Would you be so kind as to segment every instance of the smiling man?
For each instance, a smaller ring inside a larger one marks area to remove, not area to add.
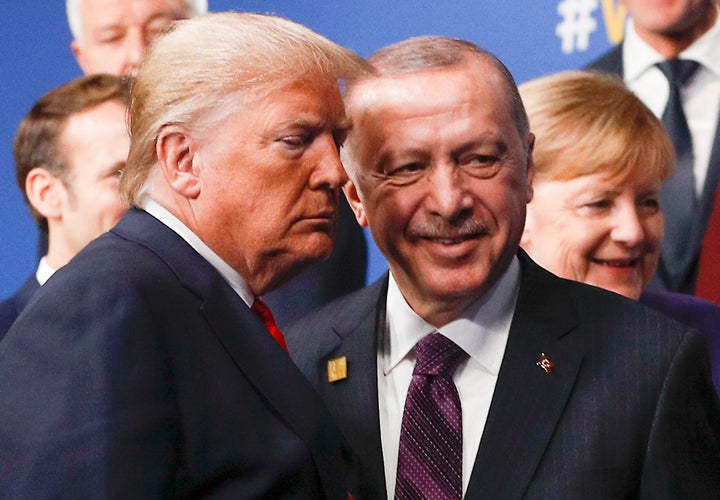
[[[343,150],[351,183],[344,189],[359,222],[369,227],[377,244],[389,261],[389,274],[379,281],[305,318],[289,331],[288,343],[292,356],[328,404],[360,460],[364,498],[627,498],[708,497],[720,488],[720,404],[711,384],[707,352],[699,335],[613,293],[559,278],[540,268],[518,248],[532,191],[534,139],[513,78],[497,58],[466,41],[439,37],[419,37],[387,47],[369,58],[377,73],[350,81],[345,100],[351,128]]]

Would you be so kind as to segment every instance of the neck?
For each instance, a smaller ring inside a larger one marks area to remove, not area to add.
[[[46,257],[47,262],[55,271],[64,266],[74,257],[78,250],[73,246],[63,232],[61,227],[55,225],[53,221],[49,221],[48,228],[48,251]]]
[[[666,59],[671,59],[676,57],[712,28],[716,21],[718,16],[718,10],[715,4],[711,2],[707,4],[706,10],[703,14],[698,16],[699,22],[685,29],[674,32],[658,32],[646,30],[635,24],[635,30],[639,37],[647,43]]]

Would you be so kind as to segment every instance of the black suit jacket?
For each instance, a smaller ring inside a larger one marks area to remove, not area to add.
[[[607,291],[555,277],[521,254],[522,275],[519,295],[500,372],[466,496],[471,499],[562,498],[712,498],[720,492],[720,404],[712,386],[707,352],[699,334],[633,301]],[[365,289],[333,303],[298,323],[286,333],[291,354],[326,402],[359,457],[364,498],[386,498],[377,398],[377,351],[384,322],[387,277]],[[327,361],[344,355],[348,359],[348,378],[329,384],[327,377]],[[543,352],[555,363],[550,375],[535,364]]]
[[[35,293],[41,286],[33,273],[13,295],[0,303],[0,340],[1,340]]]
[[[669,234],[666,229],[665,238],[680,238],[692,247],[692,251],[695,257],[686,271],[686,276],[680,288],[672,291],[687,293],[694,293],[697,278],[699,258],[704,236],[712,214],[714,201],[720,180],[720,116],[718,116],[715,135],[713,143],[706,181],[699,199],[698,211],[693,226],[682,233],[677,235]],[[590,63],[586,68],[619,76],[622,79],[624,75],[623,64],[622,42],[596,60]],[[665,263],[661,256],[658,270],[648,288],[657,291],[672,289],[667,284]]]
[[[215,498],[345,498],[357,489],[353,458],[316,393],[259,320],[208,262],[172,231],[144,211],[130,210],[111,232],[94,241],[41,289],[0,345],[0,498],[151,498],[208,496]]]

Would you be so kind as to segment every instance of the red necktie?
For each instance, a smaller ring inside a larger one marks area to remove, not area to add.
[[[264,324],[266,328],[281,347],[287,352],[289,352],[283,334],[278,327],[270,310],[265,303],[258,298],[256,298],[252,306],[252,310],[256,313]]]
[[[695,292],[697,296],[712,301],[720,306],[720,279],[718,275],[720,274],[720,189],[718,189],[715,198],[713,211],[703,242],[699,263],[698,279]]]

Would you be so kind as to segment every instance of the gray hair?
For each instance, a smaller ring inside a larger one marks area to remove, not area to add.
[[[462,64],[470,58],[479,58],[489,61],[497,70],[506,83],[506,87],[511,103],[514,122],[522,138],[529,134],[529,122],[516,83],[512,75],[505,65],[492,53],[479,47],[470,41],[455,38],[439,36],[420,36],[401,41],[380,49],[367,59],[372,65],[378,74],[349,82],[348,88],[365,79],[376,77],[389,77],[445,68]]]
[[[369,65],[355,53],[332,42],[304,26],[283,18],[270,15],[232,12],[210,14],[175,23],[173,28],[159,40],[146,56],[133,89],[130,111],[131,146],[128,160],[121,182],[121,194],[131,204],[137,204],[145,191],[144,185],[150,172],[157,163],[156,140],[161,129],[168,124],[180,124],[197,133],[203,133],[237,110],[239,103],[251,101],[267,93],[295,83],[322,84],[329,82],[336,84],[341,78],[351,78],[369,70]]]
[[[74,39],[81,41],[83,29],[83,21],[81,13],[81,2],[84,0],[66,0],[66,14],[69,27]],[[190,11],[191,16],[195,16],[205,14],[208,9],[208,0],[178,0],[184,2],[186,6]]]

